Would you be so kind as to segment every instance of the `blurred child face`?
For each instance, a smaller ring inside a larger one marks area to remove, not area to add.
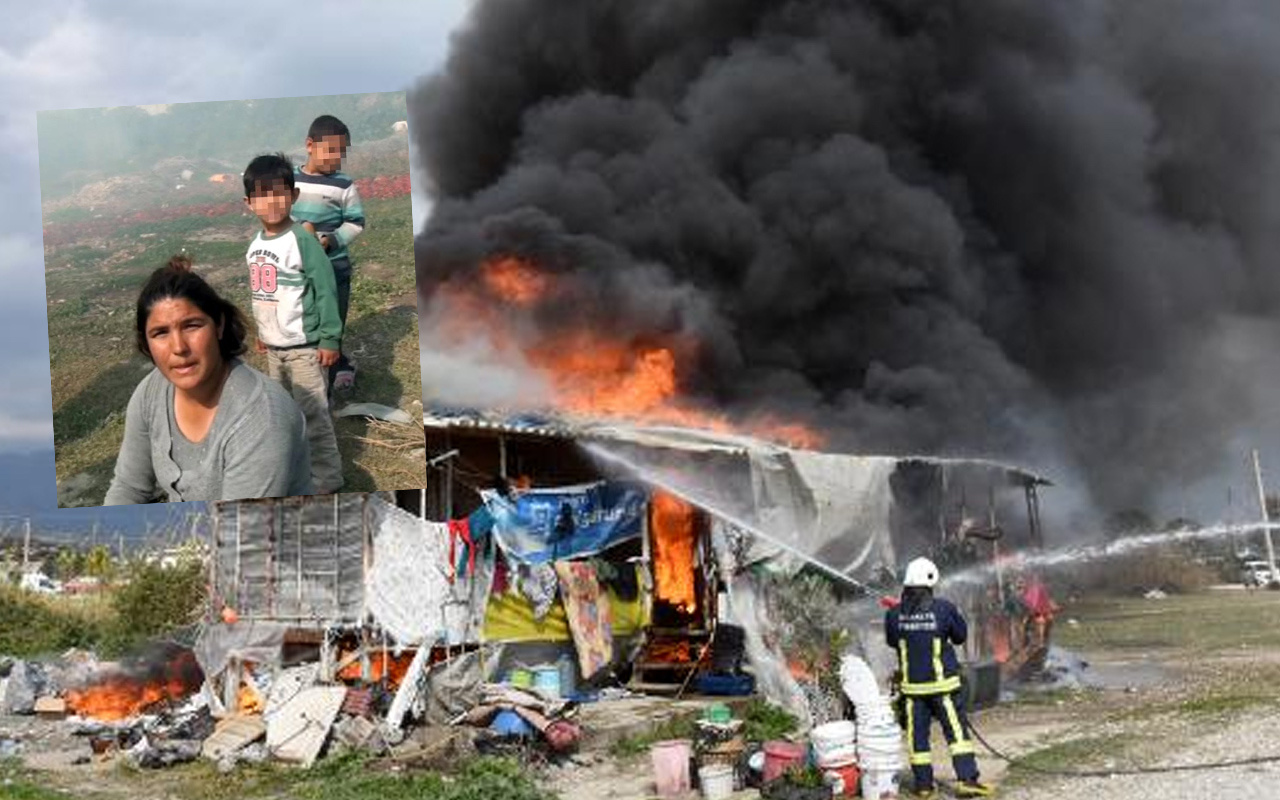
[[[178,390],[189,393],[206,387],[220,378],[223,362],[219,346],[220,326],[196,305],[186,298],[168,298],[157,301],[149,311],[145,329],[146,341],[152,360],[165,378]]]
[[[306,144],[309,159],[308,166],[314,171],[323,174],[328,174],[338,170],[345,156],[347,145],[346,137],[339,135],[322,136],[319,140],[307,139]]]
[[[274,232],[284,227],[290,222],[290,213],[292,205],[298,197],[299,191],[295,186],[292,190],[283,180],[277,180],[269,185],[259,184],[251,196],[245,199],[246,204],[260,221],[268,232]]]

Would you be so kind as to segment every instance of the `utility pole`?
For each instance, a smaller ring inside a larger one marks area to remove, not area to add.
[[[25,518],[25,527],[23,553],[22,570],[23,575],[27,574],[29,570],[30,556],[31,528],[30,517]]]
[[[1254,467],[1264,528],[1264,536],[1267,552],[1269,575],[1269,584],[1277,581],[1275,553],[1271,533],[1268,507],[1261,471],[1258,452],[1255,448],[1252,453]]]

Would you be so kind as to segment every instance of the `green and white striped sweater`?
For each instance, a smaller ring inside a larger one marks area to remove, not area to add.
[[[330,244],[327,254],[334,263],[344,260],[350,261],[348,247],[352,240],[362,232],[365,222],[361,201],[354,182],[350,177],[340,171],[325,175],[314,175],[306,173],[299,167],[295,167],[295,185],[299,190],[299,196],[292,208],[292,217],[297,223],[310,222],[319,234],[329,234]]]

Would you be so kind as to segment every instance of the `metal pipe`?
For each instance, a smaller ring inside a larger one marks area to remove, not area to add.
[[[1253,450],[1252,455],[1261,511],[1269,568],[1269,584],[1277,581],[1275,553],[1270,527],[1269,511],[1262,477],[1258,450]]]

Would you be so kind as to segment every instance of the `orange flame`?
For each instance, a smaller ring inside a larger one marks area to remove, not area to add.
[[[669,603],[684,613],[693,614],[697,608],[694,559],[695,536],[693,507],[673,495],[657,490],[652,497],[650,516],[653,545],[655,596]]]
[[[185,651],[171,663],[166,665],[160,677],[137,677],[121,673],[104,675],[98,682],[81,689],[66,691],[64,698],[68,708],[80,716],[106,722],[125,720],[142,713],[160,702],[179,700],[190,695],[199,688],[199,670],[191,651]]]
[[[515,257],[505,256],[488,261],[483,265],[481,273],[486,287],[491,293],[513,305],[525,307],[534,305],[546,295],[550,284],[550,278],[529,262]]]
[[[637,348],[618,342],[597,342],[590,334],[581,333],[564,339],[556,339],[531,349],[529,359],[551,377],[559,406],[570,411],[591,415],[639,417],[660,413],[676,394],[676,360],[671,350],[665,347]]]
[[[370,654],[370,682],[380,682],[386,676],[388,687],[394,689],[398,687],[403,680],[411,665],[415,654],[413,652],[403,653],[398,656],[386,652],[385,674],[383,652],[378,651]],[[338,674],[339,679],[349,681],[357,681],[361,679],[361,665],[359,661],[355,661],[343,668]]]
[[[265,706],[259,693],[250,685],[242,683],[239,689],[237,707],[240,712],[246,714],[254,714],[264,712]]]
[[[647,423],[680,425],[725,433],[744,432],[798,447],[815,448],[823,441],[818,433],[799,423],[763,416],[738,421],[697,408],[680,396],[681,355],[697,351],[696,343],[682,340],[652,341],[608,340],[598,331],[584,329],[535,339],[517,332],[509,309],[531,310],[558,293],[555,277],[539,269],[535,262],[503,254],[489,259],[480,266],[481,288],[453,283],[437,288],[436,299],[446,311],[439,334],[442,346],[482,335],[499,349],[517,351],[548,380],[556,408],[588,417],[623,418]]]

